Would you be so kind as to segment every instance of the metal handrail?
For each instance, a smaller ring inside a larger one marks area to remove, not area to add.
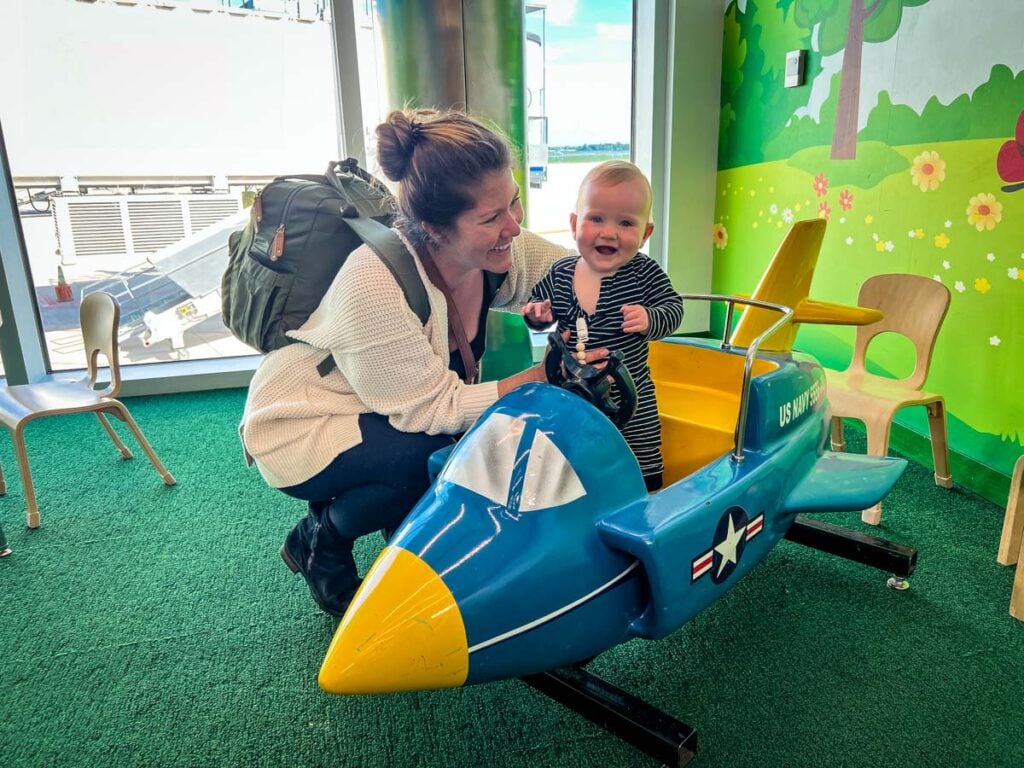
[[[684,300],[721,301],[728,303],[726,323],[721,344],[723,351],[734,347],[728,342],[731,334],[735,305],[739,304],[779,312],[783,316],[755,338],[753,342],[747,347],[737,422],[734,432],[734,449],[731,459],[738,463],[743,462],[743,446],[753,365],[759,346],[765,339],[779,330],[792,320],[794,313],[792,309],[783,305],[752,299],[713,294],[680,294]]]

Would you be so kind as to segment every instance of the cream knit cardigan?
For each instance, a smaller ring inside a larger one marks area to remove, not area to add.
[[[302,483],[322,471],[341,453],[362,442],[357,415],[373,411],[386,416],[398,431],[455,434],[465,431],[497,397],[497,382],[467,385],[449,370],[448,323],[445,295],[429,281],[418,258],[413,256],[427,292],[431,314],[425,326],[417,319],[391,272],[367,245],[352,252],[315,311],[301,328],[287,334],[298,342],[268,353],[260,364],[251,382],[240,430],[244,445],[269,486],[280,488]],[[516,312],[528,299],[534,285],[567,250],[524,230],[512,243],[512,265],[491,306]],[[338,366],[325,377],[320,377],[315,367],[332,353]]]

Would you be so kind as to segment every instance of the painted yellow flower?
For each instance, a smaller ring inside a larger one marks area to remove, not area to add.
[[[975,279],[974,284],[974,288],[978,291],[983,294],[987,293],[992,287],[989,282],[985,277]]]
[[[913,159],[911,171],[912,183],[924,192],[936,189],[945,178],[946,162],[942,160],[937,152],[931,151],[925,151]]]
[[[924,239],[925,235],[924,229],[918,228],[914,231],[916,236],[919,239]]]
[[[720,223],[716,223],[713,227],[712,235],[713,237],[714,246],[720,250],[726,247],[728,240],[728,234],[726,228]]]
[[[886,245],[884,241],[879,240],[875,244],[876,251],[880,253],[886,251]]]
[[[998,202],[993,194],[980,193],[970,199],[969,204],[966,211],[969,223],[974,225],[978,231],[991,230],[1001,221],[1002,204]]]
[[[864,218],[864,223],[869,225],[873,223],[874,219],[873,215],[869,214]]]
[[[945,249],[950,243],[950,239],[945,233],[941,233],[934,237],[934,242],[935,246],[941,249]]]

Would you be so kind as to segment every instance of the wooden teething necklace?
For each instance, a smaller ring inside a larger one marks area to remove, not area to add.
[[[582,364],[586,364],[586,344],[589,340],[588,326],[584,317],[581,316],[576,319],[576,330],[577,340],[575,348],[577,361]]]

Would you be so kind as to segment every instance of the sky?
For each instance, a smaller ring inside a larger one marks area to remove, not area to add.
[[[630,141],[632,60],[632,0],[547,0],[545,4],[547,113],[549,120],[548,144],[553,146]],[[535,22],[533,13],[528,18],[528,30],[533,31]]]

